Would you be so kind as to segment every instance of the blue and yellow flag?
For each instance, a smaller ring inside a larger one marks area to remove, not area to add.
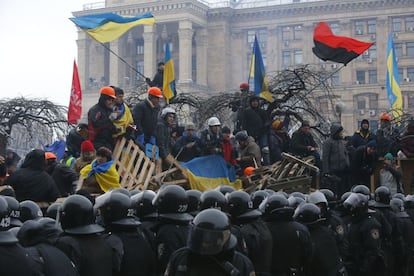
[[[273,101],[271,93],[269,92],[268,83],[267,77],[266,77],[264,64],[260,48],[257,38],[257,36],[255,36],[254,44],[253,49],[249,73],[249,78],[254,78],[254,91],[255,95],[261,97],[269,102]]]
[[[230,185],[237,189],[242,189],[242,184],[240,180],[235,180],[235,174],[234,170],[230,170],[222,156],[218,155],[206,155],[208,156],[199,157],[195,158],[188,162],[180,162],[187,170],[187,175],[191,189],[196,189],[202,191],[213,189],[221,185]]]
[[[386,77],[387,97],[391,107],[394,119],[399,120],[402,114],[402,95],[400,85],[397,62],[395,52],[393,40],[393,35],[394,34],[390,33],[388,41],[387,54],[387,73]]]
[[[169,43],[166,43],[165,56],[164,63],[165,63],[164,67],[163,80],[163,92],[166,99],[166,103],[169,104],[170,99],[174,98],[176,95],[175,78],[174,69],[174,65],[170,50]]]
[[[69,19],[73,22],[80,28],[87,33],[98,42],[103,43],[110,42],[118,38],[126,32],[133,27],[140,25],[151,25],[155,24],[155,18],[151,13],[147,13],[133,17],[125,17],[112,13],[104,13],[100,14],[95,14],[76,17]]]

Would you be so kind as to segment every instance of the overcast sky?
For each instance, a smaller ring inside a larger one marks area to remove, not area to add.
[[[1,36],[0,53],[0,71],[1,89],[0,98],[11,98],[19,96],[47,99],[59,104],[68,106],[71,87],[73,64],[73,60],[78,57],[76,44],[77,32],[76,26],[67,18],[72,17],[71,12],[81,10],[84,4],[97,1],[85,0],[0,0],[0,32]]]

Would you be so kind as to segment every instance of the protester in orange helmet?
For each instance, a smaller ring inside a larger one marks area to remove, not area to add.
[[[376,133],[377,150],[378,156],[383,156],[389,152],[394,156],[396,156],[399,149],[400,148],[399,143],[400,134],[398,128],[392,126],[392,118],[390,114],[386,113],[382,113],[380,116],[380,126]]]
[[[156,143],[154,134],[158,119],[158,114],[160,110],[160,101],[163,97],[161,89],[157,87],[150,87],[147,92],[148,96],[144,101],[138,103],[134,108],[132,112],[134,122],[137,131],[136,136],[136,142],[142,145],[149,143],[155,145]]]
[[[98,103],[91,107],[88,112],[88,135],[89,140],[93,143],[95,148],[103,146],[113,150],[114,146],[114,140],[113,136],[117,131],[117,130],[112,121],[116,119],[117,114],[113,112],[114,103],[116,97],[114,88],[109,86],[105,86],[100,89],[100,95]]]

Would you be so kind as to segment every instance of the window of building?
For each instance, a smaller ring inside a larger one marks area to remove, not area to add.
[[[144,53],[144,40],[142,39],[138,39],[136,42],[136,54],[139,55],[143,55]]]
[[[256,32],[254,31],[256,30],[248,30],[247,33],[247,37],[248,47],[253,48],[254,41]]]
[[[408,67],[407,70],[407,77],[408,77],[410,81],[414,81],[414,67]]]
[[[331,75],[331,85],[334,86],[338,86],[340,83],[340,77],[339,72],[337,72]]]
[[[357,96],[357,109],[360,110],[365,110],[366,108],[366,97],[362,96]]]
[[[282,51],[282,65],[285,67],[287,67],[291,65],[291,58],[290,51]]]
[[[403,68],[398,68],[398,75],[400,83],[402,82],[403,78]]]
[[[369,103],[369,109],[372,110],[377,110],[378,108],[378,96],[379,95],[375,94],[372,93],[368,95]]]
[[[401,18],[392,18],[392,31],[395,32],[400,32],[402,29],[402,22]]]
[[[282,27],[282,41],[288,41],[292,39],[291,37],[291,33],[290,28],[289,26],[284,26],[286,27]]]
[[[408,95],[407,96],[407,108],[413,109],[414,107],[414,92],[408,92],[404,94]]]
[[[375,69],[371,70],[368,70],[368,80],[369,84],[376,84],[378,82],[377,77],[377,70],[373,70]]]
[[[330,23],[329,25],[333,33],[336,35],[339,33],[339,24],[337,23]]]
[[[303,64],[303,51],[301,50],[294,50],[294,64],[296,65]]]
[[[357,70],[356,73],[356,79],[359,84],[365,84],[365,71],[361,70]]]
[[[370,120],[370,128],[371,132],[375,133],[378,129],[379,126],[378,125],[379,120]]]
[[[261,52],[267,51],[266,50],[266,39],[267,41],[266,29],[256,29],[254,30],[248,30],[247,33],[247,39],[248,47],[251,49],[253,49],[255,37],[256,35],[257,37]]]
[[[414,16],[407,16],[405,19],[405,25],[406,31],[414,31]]]
[[[371,46],[368,50],[368,58],[375,59],[377,58],[377,49],[375,44]]]
[[[363,35],[364,33],[364,22],[362,21],[355,21],[355,34],[358,35]]]
[[[403,55],[402,43],[396,43],[394,44],[395,56],[398,58],[402,57]]]
[[[137,80],[141,79],[141,75],[139,73],[140,73],[143,74],[144,74],[144,61],[142,60],[139,61],[137,61],[136,68],[138,72],[140,72],[136,74],[136,78]]]
[[[302,25],[296,25],[298,26],[294,26],[293,30],[294,30],[293,36],[294,40],[302,40],[303,38],[303,29]]]
[[[376,34],[376,20],[374,19],[370,19],[372,20],[368,20],[367,23],[368,34]]]
[[[407,42],[406,45],[406,53],[408,57],[414,57],[414,42]]]

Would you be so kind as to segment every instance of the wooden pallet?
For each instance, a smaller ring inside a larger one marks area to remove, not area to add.
[[[121,186],[129,190],[139,189],[142,190],[148,189],[149,184],[152,176],[155,170],[155,162],[146,156],[145,152],[140,149],[134,142],[133,140],[128,140],[123,138],[117,142],[114,150],[113,155],[116,165],[118,173],[121,177],[121,181],[120,182]]]
[[[253,175],[247,177],[247,181],[249,184],[245,190],[251,191],[257,189],[271,189],[277,191],[283,191],[290,192],[294,191],[309,192],[312,186],[319,187],[319,176],[318,178],[319,170],[314,164],[314,158],[312,157],[301,159],[286,153],[282,153],[283,161],[279,161],[269,166],[261,167],[255,170]]]

